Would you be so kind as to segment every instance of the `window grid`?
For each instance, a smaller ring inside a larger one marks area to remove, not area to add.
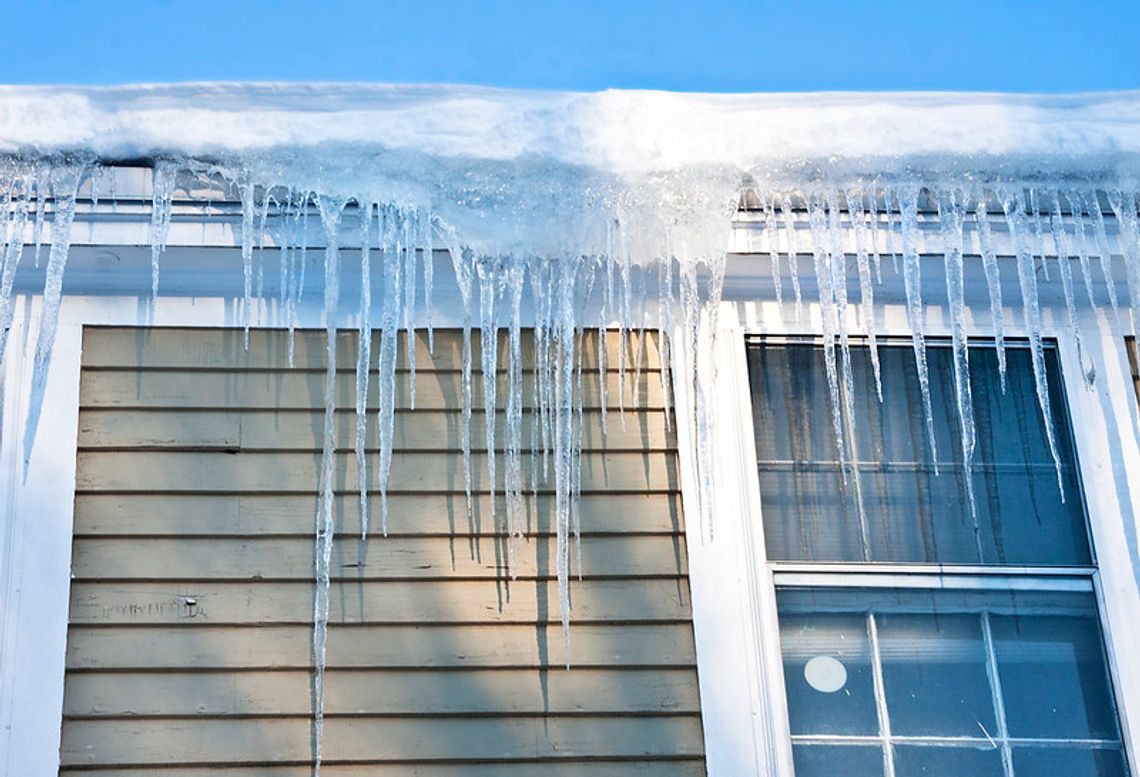
[[[865,616],[871,655],[875,703],[880,731],[879,735],[823,734],[792,734],[793,744],[880,746],[883,751],[885,777],[894,777],[894,745],[919,745],[933,747],[962,747],[978,749],[1001,749],[1005,777],[1015,777],[1012,764],[1012,748],[1018,746],[1049,747],[1078,746],[1084,748],[1122,751],[1123,743],[1120,739],[1035,737],[1014,737],[1009,734],[989,610],[984,608],[979,614],[985,652],[987,676],[998,731],[988,733],[979,721],[980,737],[892,734],[877,624],[877,612],[872,609]],[[854,581],[851,587],[858,587],[858,581]]]

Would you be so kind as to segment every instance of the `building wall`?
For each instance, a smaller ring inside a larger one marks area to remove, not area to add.
[[[654,343],[647,343],[641,380],[622,421],[617,411],[618,374],[607,373],[611,406],[603,436],[596,371],[585,375],[581,574],[572,584],[571,668],[566,670],[555,576],[551,494],[527,499],[528,538],[516,557],[517,580],[507,573],[502,503],[482,496],[470,521],[466,513],[459,439],[461,415],[460,334],[437,331],[434,356],[418,341],[417,409],[408,408],[408,372],[400,372],[387,538],[379,536],[379,498],[371,498],[373,534],[361,543],[353,437],[354,336],[341,335],[336,522],[329,640],[323,772],[338,775],[426,775],[696,775],[705,771],[675,440],[666,416]],[[314,518],[323,425],[324,333],[298,332],[294,368],[288,368],[285,332],[253,331],[248,353],[237,330],[87,328],[83,343],[71,598],[61,755],[63,775],[308,775],[311,750],[311,641]],[[480,376],[475,373],[473,429],[475,490],[487,491]],[[375,419],[371,419],[369,466],[376,466]],[[596,342],[590,341],[586,367],[596,364]],[[611,337],[609,365],[617,366],[616,342]]]

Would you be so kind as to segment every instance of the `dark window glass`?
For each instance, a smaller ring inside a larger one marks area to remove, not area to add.
[[[1002,394],[995,348],[982,346],[970,348],[970,377],[977,434],[976,453],[969,473],[963,466],[950,348],[932,343],[927,349],[938,467],[936,472],[926,427],[913,350],[909,343],[880,346],[883,402],[878,402],[869,348],[852,346],[853,411],[848,418],[845,401],[841,411],[849,473],[844,477],[835,437],[823,351],[819,345],[754,341],[748,347],[764,524],[770,560],[869,561],[966,564],[1089,565],[1091,558],[1055,349],[1046,348],[1045,359],[1061,468],[1062,496],[1037,400],[1029,349],[1007,347],[1007,386]],[[973,479],[977,519],[970,514],[965,478]]]

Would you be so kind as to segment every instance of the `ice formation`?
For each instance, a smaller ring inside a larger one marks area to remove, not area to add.
[[[277,303],[289,330],[290,365],[297,308],[305,292],[310,219],[323,226],[327,388],[313,567],[314,761],[320,769],[333,503],[338,325],[343,260],[358,256],[361,294],[356,312],[355,459],[359,476],[362,538],[376,525],[366,506],[370,487],[379,494],[381,532],[385,534],[401,338],[412,377],[407,400],[413,405],[417,334],[433,347],[433,251],[449,254],[465,325],[463,326],[461,457],[469,518],[476,482],[506,503],[494,524],[508,539],[509,566],[524,535],[523,492],[553,487],[560,618],[569,662],[570,581],[578,548],[586,332],[597,333],[602,428],[624,421],[643,381],[646,331],[656,331],[665,400],[684,381],[699,523],[712,536],[716,367],[713,357],[732,218],[744,204],[763,231],[773,293],[785,316],[801,319],[811,304],[821,316],[829,401],[845,476],[863,510],[856,463],[842,461],[855,413],[850,349],[857,333],[868,345],[880,400],[875,289],[883,283],[884,263],[901,274],[926,426],[937,468],[927,363],[925,290],[943,285],[953,349],[954,394],[962,432],[958,455],[968,470],[974,450],[964,267],[979,255],[1004,389],[1006,331],[996,231],[1013,245],[1023,330],[1029,336],[1040,408],[1054,459],[1059,463],[1042,355],[1042,284],[1059,284],[1074,341],[1080,307],[1104,304],[1094,298],[1094,280],[1118,310],[1111,247],[1117,245],[1126,280],[1128,313],[1140,306],[1140,93],[1047,97],[901,95],[788,96],[516,93],[476,88],[321,85],[186,85],[103,89],[0,88],[0,361],[13,319],[14,283],[26,243],[38,262],[42,228],[51,221],[24,460],[31,454],[60,307],[71,225],[81,192],[114,201],[114,192],[98,193],[104,165],[143,159],[153,170],[153,207],[149,218],[152,296],[162,293],[161,263],[176,195],[204,181],[240,205],[241,301],[246,339],[262,303],[266,255],[278,270]],[[942,239],[943,279],[922,275],[923,231],[934,226]],[[472,473],[472,411],[482,405],[486,473]],[[365,439],[375,427],[380,451],[369,469]],[[810,257],[815,283],[803,284],[797,257]],[[617,371],[617,397],[608,395],[606,368]],[[617,364],[607,364],[605,343],[618,342]],[[524,354],[522,328],[533,329],[532,353]],[[524,359],[534,360],[533,380],[524,382]],[[494,377],[505,371],[505,398]]]

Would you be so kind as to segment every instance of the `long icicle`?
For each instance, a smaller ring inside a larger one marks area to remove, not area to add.
[[[53,204],[51,239],[34,360],[31,389],[24,441],[24,475],[27,475],[47,384],[47,377],[58,326],[62,296],[62,281],[70,250],[71,228],[75,213],[77,189],[86,171],[79,166],[61,165],[52,169],[50,179]],[[42,197],[47,193],[41,188],[38,193]]]
[[[963,255],[963,224],[965,216],[965,195],[951,188],[938,193],[938,208],[944,245],[944,264],[947,298],[951,327],[955,394],[960,430],[963,478],[976,542],[980,551],[980,532],[972,469],[976,438],[969,370],[969,352],[965,318],[966,312]]]
[[[1030,340],[1031,359],[1039,408],[1042,415],[1048,444],[1053,461],[1062,503],[1065,499],[1062,466],[1056,442],[1043,352],[1042,329],[1036,271],[1033,252],[1028,245],[1028,237],[1031,227],[1029,218],[1026,214],[1026,203],[1022,189],[1010,189],[1002,193],[1003,207],[1015,250],[1025,327]]]
[[[360,305],[358,313],[358,343],[355,394],[355,453],[358,471],[361,539],[367,539],[369,524],[368,495],[368,473],[366,453],[367,423],[367,401],[371,363],[371,342],[373,333],[371,319],[371,281],[370,236],[372,203],[366,198],[357,199],[360,216]]]
[[[1003,307],[999,263],[993,244],[992,231],[988,211],[988,199],[983,188],[977,195],[974,214],[978,229],[978,236],[984,272],[988,290],[1000,385],[1002,394],[1006,392],[1006,361]]]
[[[899,202],[900,222],[903,260],[904,287],[907,303],[907,317],[912,336],[912,342],[930,446],[930,452],[935,474],[939,474],[939,470],[931,398],[924,332],[925,328],[921,287],[921,272],[918,237],[917,205],[919,193],[918,187],[908,185],[899,189],[896,195]]]

